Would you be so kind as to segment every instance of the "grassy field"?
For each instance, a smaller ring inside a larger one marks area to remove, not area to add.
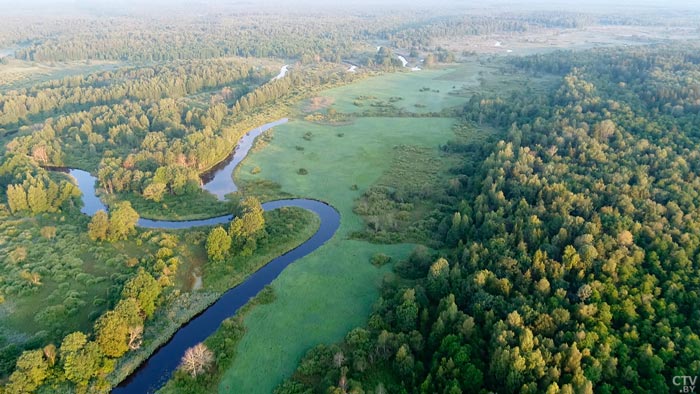
[[[457,69],[452,68],[398,73],[369,78],[357,83],[336,88],[325,91],[323,95],[331,98],[335,101],[331,107],[340,112],[349,113],[354,113],[371,110],[373,106],[391,103],[395,107],[409,112],[422,113],[439,111],[443,109],[461,105],[465,101],[464,97],[456,94],[466,87],[479,87],[479,73],[492,70],[476,63],[461,64]],[[458,77],[454,77],[454,72],[458,72]]]
[[[302,115],[315,114],[333,111],[351,116],[365,116],[369,115],[389,116],[393,113],[424,115],[437,113],[462,106],[474,93],[488,91],[506,92],[527,87],[535,91],[543,89],[556,81],[556,77],[546,76],[538,78],[505,72],[502,68],[503,59],[491,60],[483,58],[456,65],[413,72],[403,72],[370,77],[355,83],[323,91],[318,96],[306,101],[300,108]]]
[[[231,368],[225,373],[219,387],[220,392],[270,393],[283,377],[291,373],[302,354],[316,343],[337,341],[351,328],[364,322],[377,295],[378,284],[390,271],[389,267],[376,268],[369,263],[371,256],[380,252],[398,259],[405,257],[414,248],[411,244],[383,245],[349,239],[349,235],[364,228],[363,219],[353,213],[353,206],[362,193],[378,181],[391,169],[396,146],[405,144],[432,149],[437,160],[440,146],[453,136],[453,119],[435,118],[358,118],[351,124],[340,126],[325,126],[297,120],[276,128],[271,142],[247,158],[237,172],[237,178],[244,187],[259,179],[265,179],[279,184],[281,190],[293,195],[315,198],[331,203],[342,214],[341,227],[334,238],[315,252],[288,267],[273,284],[277,297],[274,302],[254,308],[244,321],[249,335],[243,336]],[[395,84],[393,75],[388,77],[391,85]],[[300,175],[300,168],[306,169],[306,175]],[[256,193],[255,187],[246,192]]]
[[[36,83],[55,79],[59,79],[70,76],[95,72],[115,69],[123,64],[116,62],[99,61],[85,62],[58,62],[50,64],[44,63],[23,61],[11,58],[8,64],[0,65],[0,90],[13,89],[31,86]]]

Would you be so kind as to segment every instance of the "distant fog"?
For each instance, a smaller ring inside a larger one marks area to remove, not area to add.
[[[433,10],[473,10],[507,12],[512,11],[542,11],[549,10],[579,12],[651,12],[661,10],[700,10],[700,1],[676,0],[589,0],[585,1],[575,0],[431,0],[424,1],[402,0],[348,0],[346,4],[325,0],[236,0],[231,1],[219,0],[31,0],[0,0],[0,13],[6,15],[65,15],[76,14],[109,15],[142,14],[157,16],[185,13],[192,15],[193,11],[199,14],[230,12],[268,12],[275,11],[297,13],[307,13],[314,10],[328,12],[338,9],[359,11],[414,10],[426,9]]]

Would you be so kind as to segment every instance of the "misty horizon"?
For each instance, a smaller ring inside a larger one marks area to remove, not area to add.
[[[87,15],[120,15],[137,14],[156,17],[164,16],[168,14],[196,11],[195,16],[210,13],[254,11],[299,13],[330,12],[334,10],[346,10],[372,12],[420,10],[438,11],[443,10],[451,10],[505,13],[510,12],[545,11],[579,13],[621,12],[640,13],[663,11],[700,10],[700,3],[681,0],[662,1],[658,0],[623,0],[613,3],[603,0],[594,0],[583,3],[573,0],[491,0],[475,2],[467,2],[455,0],[432,0],[429,5],[424,3],[414,3],[397,0],[385,0],[381,1],[361,0],[340,4],[314,0],[299,0],[285,1],[277,0],[260,2],[245,0],[229,2],[212,0],[214,1],[180,0],[176,1],[158,0],[145,3],[137,0],[103,1],[77,0],[33,0],[25,1],[20,4],[12,0],[0,0],[0,11],[6,15],[45,16],[64,16],[77,13]]]

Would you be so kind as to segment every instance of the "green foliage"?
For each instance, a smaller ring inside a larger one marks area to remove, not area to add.
[[[89,342],[84,334],[80,332],[75,332],[67,336],[63,341],[60,348],[60,355],[62,362],[63,369],[66,379],[76,384],[79,388],[83,388],[87,387],[91,380],[102,372],[110,369],[109,363],[105,363],[104,356],[95,342]]]
[[[126,283],[122,292],[122,298],[127,299],[131,298],[135,299],[146,317],[151,317],[155,310],[157,300],[162,290],[161,285],[153,277],[150,273],[146,272],[143,268],[139,268],[138,273]]]
[[[57,231],[55,226],[45,226],[41,228],[40,232],[41,236],[49,240],[53,240],[56,236],[56,231]]]
[[[27,394],[32,393],[39,387],[46,378],[48,374],[50,365],[44,357],[42,350],[35,350],[31,351],[26,351],[18,358],[15,371],[10,376],[9,381],[5,387],[7,393]]]
[[[215,261],[221,261],[225,259],[230,252],[232,242],[231,238],[223,227],[215,227],[209,234],[206,241],[206,248],[209,259]]]
[[[365,231],[352,234],[357,238],[368,239],[374,242],[421,242],[434,246],[438,245],[437,240],[433,240],[432,233],[436,231],[441,215],[437,209],[438,204],[449,199],[446,189],[440,186],[440,181],[444,182],[445,168],[455,160],[455,156],[443,156],[437,161],[435,149],[405,145],[393,146],[391,167],[372,187],[365,191],[354,207],[354,212],[362,216],[368,226]]]
[[[143,325],[143,320],[141,317],[141,309],[136,299],[132,298],[127,298],[119,301],[114,310],[105,313],[95,323],[96,341],[102,352],[107,356],[115,358],[121,357],[129,349],[130,331]]]
[[[257,242],[260,237],[264,235],[265,225],[265,221],[261,204],[255,197],[249,197],[244,199],[240,202],[238,212],[230,224],[228,233],[231,237],[233,246],[235,251],[243,256],[248,256],[252,254],[257,247]]]
[[[71,215],[48,214],[30,218],[8,218],[0,222],[0,255],[8,257],[0,259],[0,264],[3,274],[0,280],[0,293],[13,309],[12,313],[4,314],[0,326],[0,374],[6,377],[10,375],[17,358],[23,350],[39,348],[51,342],[58,343],[68,333],[78,330],[88,331],[99,316],[112,302],[117,302],[123,284],[132,274],[125,264],[128,259],[148,253],[153,247],[146,245],[138,249],[132,241],[124,242],[119,245],[91,242],[85,230],[88,219],[79,213],[77,208],[70,208]]]
[[[219,261],[210,261],[204,271],[204,282],[208,287],[222,291],[243,280],[247,273],[255,271],[260,265],[285,252],[313,234],[318,227],[318,218],[311,212],[298,208],[283,208],[264,213],[265,228],[255,243],[256,251],[251,255],[246,255],[244,248],[232,248],[234,253],[230,253],[226,259]],[[242,224],[242,220],[236,223]],[[248,247],[252,246],[249,242]]]
[[[124,201],[117,204],[115,208],[111,210],[109,220],[108,239],[111,241],[115,241],[125,239],[131,234],[135,233],[135,227],[139,217],[138,213],[133,209],[128,201]]]
[[[145,187],[143,194],[144,198],[157,202],[162,201],[164,193],[165,193],[167,186],[165,183],[160,183],[154,182]]]
[[[26,211],[29,210],[29,205],[27,201],[27,198],[25,189],[19,185],[8,185],[7,194],[8,203],[11,211],[14,212]]]
[[[64,204],[72,198],[79,196],[79,190],[69,182],[64,180],[58,183],[48,177],[46,173],[43,169],[36,167],[31,170],[25,172],[21,172],[22,169],[17,167],[13,169],[8,168],[9,171],[15,171],[13,174],[15,180],[25,179],[20,183],[7,185],[7,194],[8,204],[11,212],[16,213],[28,213],[34,215],[46,212],[58,212]]]
[[[373,255],[371,259],[371,264],[375,266],[380,267],[391,262],[391,257],[383,253],[378,253],[374,255]]]
[[[99,210],[93,216],[90,221],[88,225],[88,234],[90,239],[102,241],[107,239],[108,232],[109,228],[109,220],[108,215],[104,210]]]

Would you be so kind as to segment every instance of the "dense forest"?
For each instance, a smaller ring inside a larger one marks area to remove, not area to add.
[[[293,376],[276,389],[276,393],[612,393],[671,392],[673,375],[692,375],[700,369],[700,299],[698,188],[698,78],[700,63],[695,48],[643,47],[540,55],[512,60],[512,66],[522,72],[551,72],[561,76],[560,86],[547,94],[519,93],[513,96],[475,96],[464,109],[463,121],[474,128],[489,124],[508,132],[478,166],[471,161],[463,169],[460,189],[446,188],[459,200],[439,231],[445,248],[434,251],[421,247],[395,267],[396,278],[387,279],[367,325],[349,332],[343,342],[310,349]]]
[[[670,26],[693,23],[689,15],[666,13],[661,20],[657,14],[593,13],[555,11],[514,11],[491,16],[481,13],[456,15],[452,12],[436,9],[420,15],[410,10],[389,13],[377,11],[340,13],[319,11],[307,15],[300,13],[254,13],[242,15],[217,15],[208,17],[188,15],[170,16],[166,18],[122,16],[94,18],[90,17],[64,16],[43,17],[29,27],[22,18],[9,17],[0,28],[0,42],[20,44],[14,55],[20,60],[43,62],[60,62],[74,60],[111,60],[135,62],[161,62],[188,59],[205,59],[231,56],[289,58],[297,59],[302,63],[325,61],[338,62],[350,58],[368,60],[375,43],[382,43],[408,51],[427,50],[457,37],[486,35],[497,33],[508,35],[551,28],[580,28],[597,25],[656,26]]]
[[[326,85],[351,80],[353,76],[331,70],[321,71],[291,72],[289,77],[268,82],[273,74],[266,68],[255,67],[244,62],[220,61],[192,61],[181,64],[120,70],[47,82],[28,89],[10,91],[0,96],[0,124],[6,128],[23,131],[6,144],[6,154],[0,166],[0,174],[8,185],[7,194],[10,211],[15,212],[29,210],[35,213],[54,210],[64,202],[70,190],[60,184],[53,186],[40,167],[70,166],[96,170],[100,185],[107,194],[128,192],[159,203],[165,195],[195,194],[199,191],[200,175],[226,157],[245,130],[235,126],[243,116],[281,97]],[[26,202],[32,185],[52,192],[48,197],[50,204],[33,207]]]

